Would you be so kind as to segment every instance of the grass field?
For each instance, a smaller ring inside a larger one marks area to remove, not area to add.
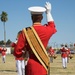
[[[67,63],[67,69],[63,69],[62,64],[61,56],[59,55],[58,54],[56,59],[54,59],[53,63],[49,64],[51,65],[50,72],[51,74],[49,75],[75,75],[75,56],[74,54],[72,59],[69,59],[69,63]]]
[[[70,59],[68,64],[67,65],[67,69],[63,69],[62,64],[61,58],[60,54],[56,56],[58,57],[55,59],[54,59],[53,63],[49,64],[51,65],[50,70],[50,75],[75,75],[75,56],[74,54],[73,59]],[[0,75],[17,75],[16,69],[14,56],[12,55],[7,55],[6,58],[6,63],[2,63],[2,60],[0,56]]]
[[[2,58],[0,56],[0,75],[17,75],[16,70],[15,64],[15,60],[13,55],[6,55],[6,63],[2,63]]]

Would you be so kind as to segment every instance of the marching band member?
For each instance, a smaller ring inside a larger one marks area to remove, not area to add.
[[[67,45],[65,45],[65,48],[68,49],[66,53],[67,53],[67,63],[69,63],[70,53],[70,47],[69,49]]]
[[[62,63],[64,69],[67,68],[67,54],[68,48],[65,48],[63,44],[60,50],[61,50]]]
[[[5,63],[6,61],[6,53],[7,49],[5,48],[0,47],[1,52],[2,56],[2,62]]]
[[[50,58],[50,62],[53,63],[53,60],[55,53],[54,49],[50,46],[50,49],[48,51]]]
[[[23,54],[24,56],[25,52],[23,49],[22,52],[23,53],[20,57],[16,56],[15,51],[14,51],[13,55],[15,56],[16,64],[16,70],[18,74],[19,75],[25,75],[25,64]],[[19,31],[17,37],[16,41],[11,44],[11,46],[15,49],[18,39],[18,38],[22,31]]]
[[[33,7],[28,8],[28,9],[31,13],[32,23],[33,21],[33,26],[38,35],[42,42],[45,48],[47,47],[48,42],[51,37],[56,31],[54,21],[51,14],[51,4],[48,2],[46,2],[45,8],[43,7],[35,7],[37,6]],[[15,48],[15,51],[16,57],[20,57],[22,55],[22,51],[25,47],[26,49],[29,53],[29,58],[26,68],[26,75],[47,75],[47,71],[46,70],[43,66],[39,61],[35,55],[32,51],[26,39],[26,36],[22,34],[24,33],[22,32],[19,37],[18,40],[17,44]],[[43,14],[42,16],[43,12],[45,12],[46,10],[47,20],[48,24],[42,25],[41,22],[43,18]]]

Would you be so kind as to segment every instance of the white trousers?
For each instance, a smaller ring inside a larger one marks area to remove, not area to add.
[[[67,67],[67,57],[63,58],[62,59],[62,64],[64,68]]]
[[[17,60],[16,63],[18,75],[25,75],[25,65],[24,60]]]
[[[6,56],[4,56],[6,55],[2,56],[2,62],[5,63],[6,59],[5,60]]]
[[[53,63],[53,57],[50,57],[50,62]]]

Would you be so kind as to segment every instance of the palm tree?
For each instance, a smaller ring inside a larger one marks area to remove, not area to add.
[[[4,46],[6,46],[6,34],[5,23],[8,19],[7,16],[8,14],[5,12],[3,10],[1,16],[0,14],[1,18],[2,23],[3,21],[4,29]]]

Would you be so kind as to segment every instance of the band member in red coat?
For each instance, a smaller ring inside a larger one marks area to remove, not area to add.
[[[13,54],[15,56],[16,64],[16,68],[18,75],[25,75],[25,64],[26,62],[24,60],[24,56],[22,56],[26,53],[25,52],[23,49],[22,52],[23,53],[20,57],[16,57],[15,50]],[[16,41],[11,44],[12,47],[15,48],[18,40],[19,35],[23,32],[21,31],[19,31],[17,35],[17,37]]]
[[[48,51],[50,58],[50,62],[53,63],[53,60],[55,53],[54,49],[51,47],[50,48]]]
[[[43,7],[31,7],[27,9],[31,12],[32,23],[33,21],[33,26],[38,35],[42,42],[45,48],[47,47],[48,42],[53,34],[57,31],[56,30],[55,26],[54,21],[51,14],[51,4],[48,2],[46,2],[45,8]],[[46,70],[36,57],[32,51],[27,41],[25,36],[23,35],[23,31],[21,35],[20,33],[20,36],[19,36],[17,44],[15,50],[16,57],[21,57],[22,53],[22,51],[25,47],[26,49],[29,53],[29,58],[26,69],[26,75],[47,75],[47,71]],[[45,12],[46,10],[47,20],[48,23],[44,25],[41,24],[41,22],[43,18],[43,12]]]
[[[1,52],[2,56],[2,62],[5,63],[6,61],[6,53],[7,49],[5,48],[0,47]]]
[[[60,50],[61,50],[62,63],[64,69],[67,68],[67,62],[68,54],[67,56],[68,48],[66,48],[63,44]]]
[[[70,51],[70,47],[69,49],[67,45],[65,45],[65,48],[68,49],[67,52],[67,63],[69,63],[69,59],[71,54]]]

